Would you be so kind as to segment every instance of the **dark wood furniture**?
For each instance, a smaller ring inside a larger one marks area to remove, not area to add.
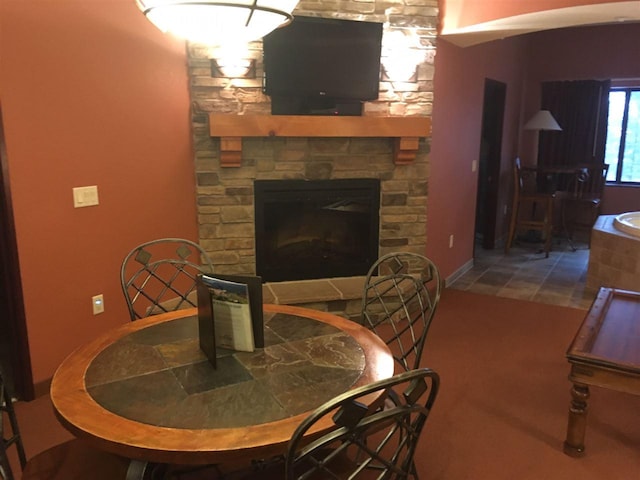
[[[519,228],[543,232],[545,243],[545,252],[547,256],[551,245],[550,240],[554,232],[567,238],[570,247],[575,251],[573,240],[574,231],[579,230],[590,232],[599,214],[608,168],[607,164],[544,165],[528,166],[521,166],[516,158],[514,182],[514,200],[508,240],[505,250],[507,254],[515,233]]]
[[[549,256],[553,230],[553,221],[554,193],[545,191],[539,188],[540,179],[537,170],[526,169],[521,166],[520,159],[516,158],[514,162],[513,175],[513,198],[508,236],[505,246],[505,253],[508,254],[517,232],[523,230],[540,232],[544,241],[545,258]]]
[[[595,386],[640,395],[640,292],[636,292],[607,288],[601,288],[567,352],[567,358],[571,366],[569,380],[573,382],[566,440],[564,444],[564,452],[571,456],[578,457],[583,455],[585,450],[585,434],[587,422],[587,401],[590,395],[589,386]]]
[[[570,180],[567,193],[562,200],[562,224],[572,250],[576,250],[573,244],[574,231],[579,230],[588,232],[590,241],[590,233],[600,213],[603,194],[609,167],[608,163],[597,165],[587,165],[579,167]]]
[[[75,435],[102,449],[133,459],[152,462],[191,465],[233,462],[241,458],[265,458],[284,453],[292,433],[309,412],[324,402],[352,388],[392,376],[394,372],[393,358],[387,346],[365,327],[329,313],[282,305],[264,305],[265,347],[254,352],[230,352],[218,357],[217,370],[213,368],[199,348],[196,309],[171,312],[125,324],[72,353],[55,372],[51,387],[51,397],[56,414],[63,425]]]

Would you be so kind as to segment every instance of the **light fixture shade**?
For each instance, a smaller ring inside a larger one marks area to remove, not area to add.
[[[416,82],[418,65],[425,61],[425,53],[422,48],[420,39],[414,29],[402,28],[387,28],[384,33],[382,55],[381,61],[383,68],[383,80],[391,81],[410,82]]]
[[[215,45],[238,42],[249,42],[261,38],[276,28],[290,22],[293,17],[291,13],[300,0],[193,0],[189,1],[173,0],[135,0],[138,6],[151,22],[163,31],[194,42]]]
[[[552,115],[549,110],[540,110],[522,127],[526,130],[548,130],[561,131],[562,129],[558,123]]]

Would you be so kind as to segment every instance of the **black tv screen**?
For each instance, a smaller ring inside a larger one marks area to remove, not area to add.
[[[264,70],[265,68],[264,93],[272,97],[302,99],[328,99],[347,102],[373,100],[378,99],[380,75],[380,62],[382,35],[382,24],[378,23],[326,18],[296,16],[290,25],[275,30],[263,38]]]

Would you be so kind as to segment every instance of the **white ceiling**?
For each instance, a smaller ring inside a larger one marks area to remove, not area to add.
[[[537,31],[577,26],[608,24],[624,22],[640,22],[640,1],[627,1],[558,9],[515,16],[457,29],[443,29],[440,36],[453,44],[463,47],[471,46],[485,42]]]

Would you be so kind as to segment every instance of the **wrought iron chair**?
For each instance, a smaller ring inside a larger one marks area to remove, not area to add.
[[[329,401],[314,411],[298,426],[289,443],[285,464],[285,480],[300,480],[310,478],[339,479],[358,479],[373,478],[405,479],[418,477],[413,461],[416,446],[436,398],[439,387],[439,375],[430,369],[416,369],[351,390]],[[390,392],[395,392],[398,403],[391,408],[384,407]]]
[[[20,467],[22,471],[21,480],[79,480],[89,478],[97,480],[123,480],[137,478],[128,476],[129,460],[116,455],[94,449],[79,440],[70,440],[50,448],[27,460],[16,414],[6,385],[0,371],[0,434],[1,442],[0,449],[0,477],[4,480],[13,480],[17,478],[12,470],[7,453],[8,448],[15,446]],[[4,427],[5,423],[10,427],[12,433],[5,432]],[[6,423],[4,416],[8,417]]]
[[[177,238],[163,238],[143,243],[134,248],[123,260],[120,273],[121,285],[132,321],[152,315],[197,306],[196,289],[196,275],[202,272],[213,273],[212,261],[202,247],[189,240]]]
[[[380,257],[370,269],[366,276],[362,301],[361,315],[363,323],[386,342],[392,351],[395,360],[403,370],[408,371],[419,367],[420,362],[427,334],[438,304],[443,286],[437,267],[431,260],[419,254],[408,252],[395,252]]]
[[[0,477],[5,480],[15,480],[7,454],[7,451],[10,447],[15,446],[21,468],[26,465],[26,457],[17,419],[13,406],[11,397],[5,384],[2,375],[0,371],[0,469]],[[5,422],[9,427],[11,432],[5,432]],[[4,421],[7,416],[7,422]]]

